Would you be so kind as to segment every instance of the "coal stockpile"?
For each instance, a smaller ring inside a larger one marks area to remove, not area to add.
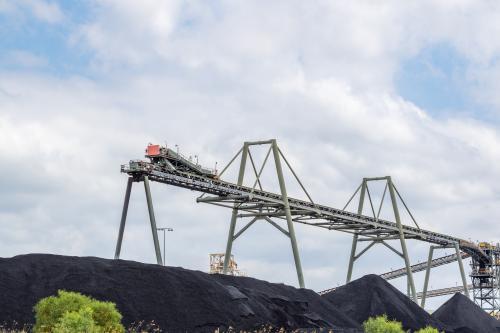
[[[311,290],[295,288],[281,284],[274,284],[252,278],[211,275],[202,272],[173,267],[167,267],[122,260],[111,260],[92,257],[76,257],[36,254],[31,254],[7,258],[0,258],[0,323],[10,325],[14,322],[31,325],[34,321],[33,307],[40,298],[55,294],[60,289],[80,292],[100,300],[107,300],[116,303],[118,310],[122,313],[124,326],[129,327],[134,323],[154,321],[164,332],[212,332],[217,328],[224,330],[231,328],[248,330],[268,325],[288,329],[327,327],[332,328],[343,328],[337,332],[359,332],[359,325]]]
[[[360,327],[355,321],[348,317],[340,311],[329,302],[323,299],[314,291],[307,289],[297,289],[293,287],[282,284],[277,284],[246,277],[235,278],[227,275],[213,275],[219,282],[231,289],[240,291],[248,296],[247,305],[251,306],[257,316],[268,316],[267,312],[278,310],[279,316],[285,316],[280,319],[280,322],[292,323],[298,320],[298,325],[284,325],[288,327],[311,327],[313,323],[315,327],[329,327],[338,326],[346,328],[356,328],[353,332],[358,332]],[[280,311],[279,308],[286,308],[284,312]],[[256,289],[256,281],[259,285]],[[238,293],[233,296],[238,297]],[[300,290],[300,294],[296,293]]]
[[[442,331],[451,331],[444,324],[433,318],[424,310],[397,289],[380,277],[376,275],[367,275],[343,286],[336,288],[334,291],[324,295],[322,297],[330,302],[336,308],[342,311],[348,316],[361,324],[369,318],[386,314],[389,319],[398,321],[402,323],[405,330],[409,330],[413,331],[430,325]]]
[[[465,296],[459,293],[457,293],[433,313],[432,316],[437,319],[455,329],[455,332],[484,333],[495,333],[500,332],[500,322],[488,314],[472,301]]]

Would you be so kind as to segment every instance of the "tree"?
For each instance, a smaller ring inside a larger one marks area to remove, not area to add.
[[[124,333],[124,328],[121,322],[122,317],[116,308],[115,303],[99,301],[79,293],[59,290],[57,296],[51,296],[41,299],[35,306],[35,314],[36,322],[34,328],[35,333],[48,333],[52,332],[59,333]]]
[[[365,332],[366,333],[404,333],[401,322],[393,321],[389,320],[385,314],[375,318],[370,318],[362,324]]]

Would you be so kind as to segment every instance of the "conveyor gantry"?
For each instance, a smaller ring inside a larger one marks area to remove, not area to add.
[[[162,152],[161,147],[153,155],[149,150],[147,156],[151,161],[132,160],[126,165],[121,165],[121,171],[129,176],[115,258],[119,258],[132,182],[144,182],[158,263],[161,263],[161,255],[155,230],[156,226],[148,180],[201,192],[201,196],[197,198],[197,202],[207,203],[232,209],[232,218],[225,257],[230,258],[232,242],[257,220],[265,220],[290,238],[300,286],[304,286],[300,261],[292,222],[332,230],[354,234],[356,242],[363,241],[372,242],[357,256],[351,255],[352,262],[374,244],[383,244],[405,259],[406,269],[410,267],[405,240],[412,239],[427,242],[439,247],[459,248],[464,252],[480,261],[489,259],[476,244],[456,237],[402,224],[397,211],[395,189],[390,176],[364,179],[364,183],[373,180],[383,180],[387,182],[394,209],[396,222],[366,215],[315,203],[307,192],[274,140],[246,142],[243,146],[219,175],[201,167],[197,164],[166,148]],[[259,178],[271,152],[273,157],[280,186],[280,194],[262,190]],[[282,161],[288,166],[310,200],[304,200],[288,197],[282,170]],[[219,178],[239,155],[241,155],[240,170],[237,183],[229,182]],[[255,145],[269,145],[269,149],[260,169],[256,168],[249,147]],[[243,186],[243,177],[248,159],[251,163],[256,179],[253,187]],[[236,232],[236,218],[251,218],[250,222]],[[401,240],[402,252],[397,251],[386,243],[387,240]],[[287,221],[287,230],[273,220],[279,219]],[[416,301],[416,293],[413,285],[413,297]],[[366,190],[363,184],[362,196]],[[353,270],[351,261],[349,273]]]
[[[150,162],[133,160],[127,165],[122,165],[121,171],[128,174],[135,181],[143,181],[145,176],[153,181],[214,195],[213,197],[198,198],[197,202],[211,203],[238,204],[240,210],[255,215],[262,213],[262,208],[269,208],[273,217],[284,218],[283,199],[280,194],[267,192],[214,178],[165,168],[160,168],[155,164]],[[335,208],[288,197],[294,222],[301,223],[330,230],[335,230],[350,233],[356,233],[370,237],[377,238],[373,235],[383,235],[399,239],[399,231],[396,223]],[[403,225],[403,231],[406,239],[415,239],[439,245],[451,245],[457,243],[463,251],[471,255],[480,257],[482,252],[474,243],[451,236],[431,231]]]
[[[434,259],[431,262],[431,266],[432,268],[440,266],[451,263],[458,260],[457,254],[453,254]],[[406,268],[401,268],[388,272],[378,275],[382,278],[386,280],[390,280],[398,278],[406,275]],[[428,268],[428,262],[423,262],[411,266],[412,273],[424,271]],[[323,295],[334,291],[337,288],[330,288],[325,290],[319,291],[318,294]],[[470,257],[467,253],[461,252],[462,260]],[[417,294],[418,298],[422,298],[422,293],[420,292]],[[428,291],[428,296],[433,291]],[[465,289],[461,286],[461,292]]]
[[[433,259],[431,265],[432,268],[448,264],[457,261],[457,254],[453,254],[445,256],[439,258]],[[383,279],[389,280],[401,277],[406,275],[406,268],[402,268],[395,270],[380,275]],[[422,263],[416,264],[411,266],[411,270],[413,273],[427,270],[428,264],[427,262],[422,262]],[[462,260],[467,258],[471,256],[464,252],[461,252]]]
[[[444,288],[436,289],[427,291],[426,296],[427,298],[443,296],[458,293],[464,293],[465,290],[464,287],[459,285],[459,286]],[[417,295],[418,298],[421,299],[423,298],[423,292],[418,292]],[[468,290],[472,290],[474,285],[470,284],[468,286]]]

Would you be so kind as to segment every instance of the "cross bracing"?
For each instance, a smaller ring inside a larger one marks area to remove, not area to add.
[[[298,223],[325,229],[353,234],[353,242],[347,276],[347,283],[351,278],[354,262],[376,244],[385,246],[404,260],[406,267],[396,272],[391,272],[392,277],[407,276],[408,284],[408,294],[417,302],[417,295],[413,279],[413,271],[427,270],[422,307],[424,304],[430,268],[436,266],[458,260],[464,290],[467,295],[468,291],[462,260],[463,254],[459,255],[460,250],[482,266],[492,265],[491,258],[477,244],[449,235],[420,228],[390,176],[365,178],[343,209],[319,204],[313,200],[274,139],[265,141],[245,142],[243,146],[220,173],[200,166],[197,161],[185,157],[169,148],[156,145],[148,146],[146,156],[150,161],[131,160],[127,165],[122,165],[121,171],[129,175],[115,257],[119,258],[131,190],[133,182],[143,182],[145,189],[156,254],[158,262],[162,262],[156,231],[156,225],[149,182],[152,181],[201,192],[196,202],[210,204],[231,209],[232,213],[225,254],[224,273],[228,265],[227,259],[231,257],[233,242],[257,221],[263,221],[273,226],[290,239],[300,287],[305,286],[293,224]],[[406,243],[408,239],[430,243],[429,259],[426,265],[411,265]],[[263,189],[261,176],[265,165],[270,160],[274,162],[280,191],[267,191]],[[299,199],[288,196],[286,183],[283,171],[287,167],[305,194],[308,200]],[[385,187],[380,204],[376,213],[368,184],[377,181],[385,182]],[[233,182],[221,179],[222,175],[238,157],[241,157],[237,182]],[[269,146],[262,165],[257,166],[250,150],[254,146]],[[380,213],[386,192],[390,200],[390,205],[394,214],[394,222],[380,217]],[[432,259],[433,249],[450,248],[455,249],[455,259]],[[256,180],[252,187],[244,185],[243,181],[247,164],[251,166]],[[403,224],[398,205],[402,205],[411,218],[414,226]],[[358,193],[360,198],[356,214],[345,209]],[[363,204],[368,199],[373,216],[363,215]],[[238,219],[247,219],[245,225],[236,230]],[[400,250],[389,243],[393,240],[400,243]],[[357,251],[357,244],[367,244],[361,251]],[[287,225],[279,224],[280,220],[285,221]]]
[[[456,254],[453,254],[445,256],[439,258],[433,259],[431,266],[432,268],[448,264],[457,261],[458,258]],[[379,275],[383,278],[387,280],[391,280],[406,275],[406,268],[402,268],[395,270]],[[416,264],[411,266],[412,272],[416,272],[425,271],[428,267],[428,262],[421,262],[423,263]],[[462,259],[470,258],[470,255],[462,251],[461,254]]]
[[[143,161],[130,161],[129,165],[122,165],[121,171],[128,174],[136,182],[143,181],[146,175],[149,180],[214,195],[196,199],[199,202],[208,203],[232,209],[235,204],[242,213],[238,217],[263,216],[271,216],[277,218],[284,218],[283,200],[280,194],[263,191],[221,180],[184,172],[172,170],[159,170],[154,164]],[[305,224],[326,229],[362,235],[375,241],[382,236],[386,239],[399,239],[399,231],[396,223],[327,206],[289,197],[290,211],[294,222]],[[406,239],[415,239],[439,245],[451,245],[457,243],[465,253],[481,258],[482,251],[473,243],[456,237],[419,228],[403,225],[402,228]]]

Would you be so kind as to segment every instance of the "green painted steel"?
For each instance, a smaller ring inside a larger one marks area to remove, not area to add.
[[[389,193],[391,198],[395,219],[399,230],[399,234],[402,252],[404,257],[407,274],[407,278],[410,285],[411,290],[411,294],[414,301],[417,302],[416,290],[413,278],[413,274],[411,270],[411,266],[406,245],[405,237],[403,231],[397,204],[396,196],[393,185],[392,180],[390,176],[387,177]]]
[[[426,271],[425,276],[424,285],[422,294],[421,305],[422,308],[425,308],[425,303],[427,295],[428,285],[430,274],[430,273],[432,266],[432,265],[434,246],[430,246],[428,258]]]
[[[127,186],[125,196],[122,212],[120,224],[118,237],[115,251],[115,255],[114,257],[115,259],[119,259],[120,255],[123,238],[124,231],[126,220],[128,210],[131,191],[132,186],[133,182],[133,178],[129,177],[127,182]]]
[[[160,246],[158,236],[157,229],[152,200],[148,177],[149,176],[144,176],[144,180],[143,180],[146,196],[149,215],[155,250],[157,262],[158,266],[163,264]]]
[[[226,247],[223,269],[223,273],[227,274],[228,267],[229,265],[234,237],[235,230],[237,218],[238,208],[236,202],[233,207],[230,225]],[[242,185],[244,178],[245,171],[248,153],[249,145],[246,141],[243,147],[240,165],[237,183],[238,187]]]
[[[353,234],[353,239],[346,282],[351,281],[354,261],[374,245],[381,243],[404,258],[408,281],[412,296],[416,301],[416,295],[411,266],[405,240],[412,239],[427,242],[440,247],[457,247],[472,257],[473,261],[483,265],[491,265],[491,258],[477,244],[452,236],[427,230],[420,229],[412,214],[389,176],[365,178],[343,210],[315,203],[279,148],[275,140],[264,141],[246,142],[219,175],[204,168],[170,149],[164,148],[160,155],[150,154],[150,162],[140,161],[130,161],[128,165],[122,165],[121,171],[129,175],[115,255],[119,259],[132,182],[144,182],[152,229],[156,225],[149,186],[149,180],[202,192],[197,201],[233,209],[226,248],[225,273],[230,259],[233,241],[253,224],[256,220],[265,220],[272,224],[290,238],[299,284],[304,285],[300,259],[294,227],[294,222],[331,230],[341,231]],[[263,168],[258,172],[249,150],[250,145],[271,145],[266,157],[273,153],[278,180],[280,184],[280,194],[263,191],[260,181],[260,176]],[[367,181],[387,180],[382,199],[388,187],[394,212],[395,222],[379,219],[383,199],[376,213],[369,191]],[[288,196],[281,163],[282,157],[310,201],[292,198]],[[242,154],[237,184],[224,181],[219,178],[240,154]],[[251,159],[253,171],[257,178],[252,188],[243,185],[247,156]],[[402,224],[397,203],[399,197],[417,228]],[[344,210],[361,188],[361,193],[357,214]],[[252,221],[235,234],[237,217],[253,217]],[[367,194],[374,217],[363,215],[363,204]],[[162,262],[159,250],[157,233],[153,232],[158,264]],[[400,240],[402,253],[393,248],[385,241]],[[356,256],[357,244],[363,241],[372,242]],[[279,226],[273,219],[286,220],[288,231]],[[463,263],[459,262],[462,279],[466,292],[468,288],[464,281]]]
[[[464,292],[467,297],[470,298],[469,290],[468,289],[468,285],[466,279],[463,263],[462,258],[460,254],[460,251],[458,243],[456,243],[454,247],[455,249],[458,260],[459,268],[461,276],[464,289]]]
[[[294,260],[299,284],[300,288],[305,288],[304,278],[303,275],[296,237],[290,209],[285,182],[284,178],[277,144],[276,140],[272,140],[272,146],[273,152],[278,179],[286,217],[288,231],[293,253]]]

